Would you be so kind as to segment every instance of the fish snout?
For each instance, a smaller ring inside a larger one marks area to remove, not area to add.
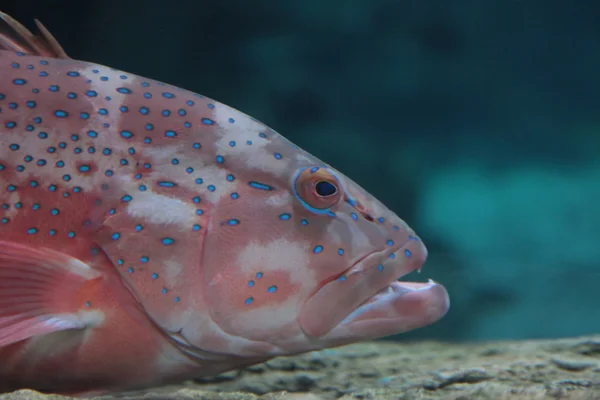
[[[354,207],[366,222],[376,229],[376,233],[377,238],[373,243],[374,247],[381,250],[383,257],[382,264],[402,264],[403,268],[399,272],[398,278],[414,270],[420,269],[427,259],[428,253],[427,249],[424,244],[411,227],[394,213],[379,203],[371,204],[367,207],[364,202],[356,201]]]
[[[351,313],[378,293],[388,288],[401,277],[413,271],[421,268],[427,257],[427,251],[425,246],[410,227],[398,219],[378,220],[374,215],[370,233],[375,237],[371,237],[372,250],[368,252],[358,259],[341,274],[318,289],[305,303],[299,316],[299,322],[304,333],[311,338],[320,337],[326,334]]]
[[[437,321],[447,313],[450,304],[447,291],[443,286],[431,280],[427,282],[411,282],[399,281],[400,278],[415,270],[420,270],[428,256],[427,249],[422,241],[408,225],[399,219],[392,218],[388,221],[379,221],[374,216],[374,221],[380,224],[379,229],[381,247],[360,259],[339,278],[326,284],[305,303],[298,320],[305,335],[313,340],[317,340],[325,346],[338,345],[397,334],[428,325]]]

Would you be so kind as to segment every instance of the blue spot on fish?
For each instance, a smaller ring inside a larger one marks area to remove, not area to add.
[[[265,190],[269,191],[274,189],[272,186],[262,183],[254,181],[250,181],[249,184],[252,187],[258,189]]]
[[[162,243],[165,245],[170,245],[174,244],[175,240],[174,239],[169,237],[166,237],[162,239]]]
[[[177,185],[173,182],[169,181],[160,181],[159,180],[158,185],[162,187],[167,187],[172,188],[170,187],[174,187]]]

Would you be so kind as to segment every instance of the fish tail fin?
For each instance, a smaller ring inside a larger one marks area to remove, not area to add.
[[[36,19],[35,22],[41,35],[35,35],[20,23],[5,13],[0,12],[0,50],[6,50],[25,53],[31,55],[33,55],[56,58],[70,58],[66,53],[58,42],[42,23]]]
[[[82,310],[85,306],[80,298],[103,275],[84,263],[68,255],[47,248],[33,247],[12,242],[0,241],[0,348],[35,336],[68,329],[81,329],[94,326],[95,322]]]

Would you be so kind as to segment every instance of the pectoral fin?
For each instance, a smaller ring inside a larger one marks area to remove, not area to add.
[[[69,329],[79,329],[93,326],[96,322],[93,314],[85,312],[81,294],[87,285],[102,278],[100,273],[92,269],[86,264],[68,255],[46,248],[33,247],[12,242],[0,241],[0,347],[39,335]]]

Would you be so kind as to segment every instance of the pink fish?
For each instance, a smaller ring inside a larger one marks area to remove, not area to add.
[[[400,333],[436,322],[448,311],[449,301],[445,287],[431,281],[424,283],[401,282],[396,279],[423,266],[427,249],[408,225],[348,177],[301,149],[255,119],[209,98],[166,84],[96,64],[70,59],[49,32],[38,22],[42,35],[36,36],[5,14],[0,17],[0,391],[24,388],[78,395],[142,388],[213,374],[275,358]]]

